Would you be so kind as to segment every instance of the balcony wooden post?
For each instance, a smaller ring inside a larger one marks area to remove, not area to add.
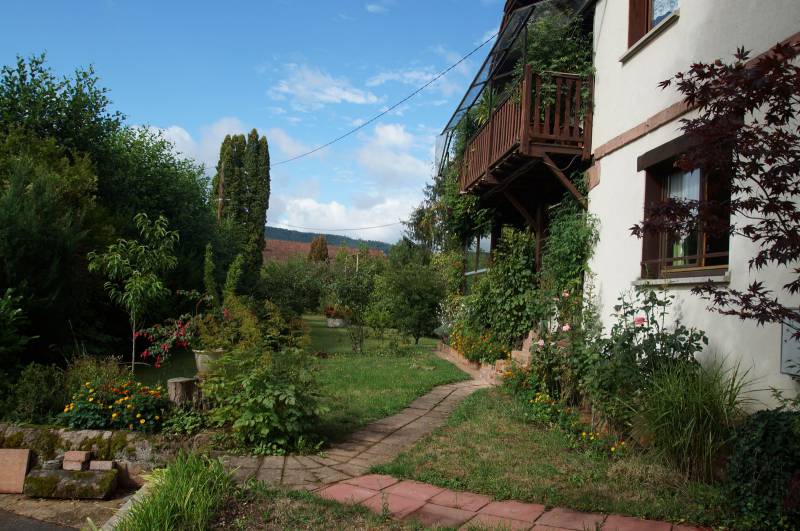
[[[531,64],[526,64],[524,70],[524,74],[521,87],[521,121],[520,126],[521,130],[520,139],[520,151],[524,154],[529,154],[530,140],[531,116],[532,77]]]
[[[583,138],[584,140],[582,160],[587,160],[591,159],[592,141],[593,103],[594,79],[590,74],[588,81],[589,90],[588,91],[588,96],[586,100],[586,110],[584,120],[584,125]]]

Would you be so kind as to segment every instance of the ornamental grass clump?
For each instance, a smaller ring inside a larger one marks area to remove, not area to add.
[[[738,366],[727,370],[719,361],[705,367],[685,362],[665,364],[654,372],[638,403],[633,406],[637,411],[634,417],[634,434],[662,455],[687,476],[707,481],[713,480],[724,451],[732,439],[735,426],[744,416],[743,406],[746,402],[743,392],[747,385],[746,373],[740,373]]]
[[[233,488],[234,484],[219,461],[191,454],[180,454],[174,462],[164,469],[157,470],[151,475],[148,494],[131,508],[130,512],[114,528],[123,531],[160,530],[194,530],[207,529],[210,523]]]

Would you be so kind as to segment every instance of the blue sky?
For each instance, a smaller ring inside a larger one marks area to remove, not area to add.
[[[19,0],[5,6],[0,25],[0,61],[10,65],[16,56],[46,51],[52,68],[59,73],[68,73],[77,66],[93,64],[116,107],[127,115],[129,123],[159,128],[175,143],[177,150],[213,168],[223,135],[256,128],[268,137],[273,163],[328,141],[398,101],[469,51],[496,30],[502,15],[503,0],[348,0],[308,1],[288,0],[209,2],[99,0],[95,1]],[[349,138],[309,158],[273,168],[271,204],[267,219],[269,224],[336,229],[381,225],[404,219],[421,198],[424,185],[431,177],[435,140],[488,50],[488,46],[407,104]],[[396,226],[346,234],[394,242],[403,228]]]

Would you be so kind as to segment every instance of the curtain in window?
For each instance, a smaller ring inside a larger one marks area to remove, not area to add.
[[[654,27],[665,18],[675,11],[678,7],[678,0],[652,0],[652,8],[651,12],[652,14],[651,27]]]

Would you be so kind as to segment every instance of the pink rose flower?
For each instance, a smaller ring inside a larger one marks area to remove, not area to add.
[[[571,330],[571,326],[568,324],[564,324],[561,329],[562,329],[563,332],[567,332]]]
[[[634,318],[634,324],[636,327],[640,327],[645,325],[647,321],[647,319],[643,316],[638,316]]]
[[[562,297],[564,298],[568,298],[570,296],[570,292],[568,290],[564,290],[562,293]]]
[[[540,348],[545,346],[545,341],[543,339],[539,339],[539,342],[538,340],[537,344]]]

